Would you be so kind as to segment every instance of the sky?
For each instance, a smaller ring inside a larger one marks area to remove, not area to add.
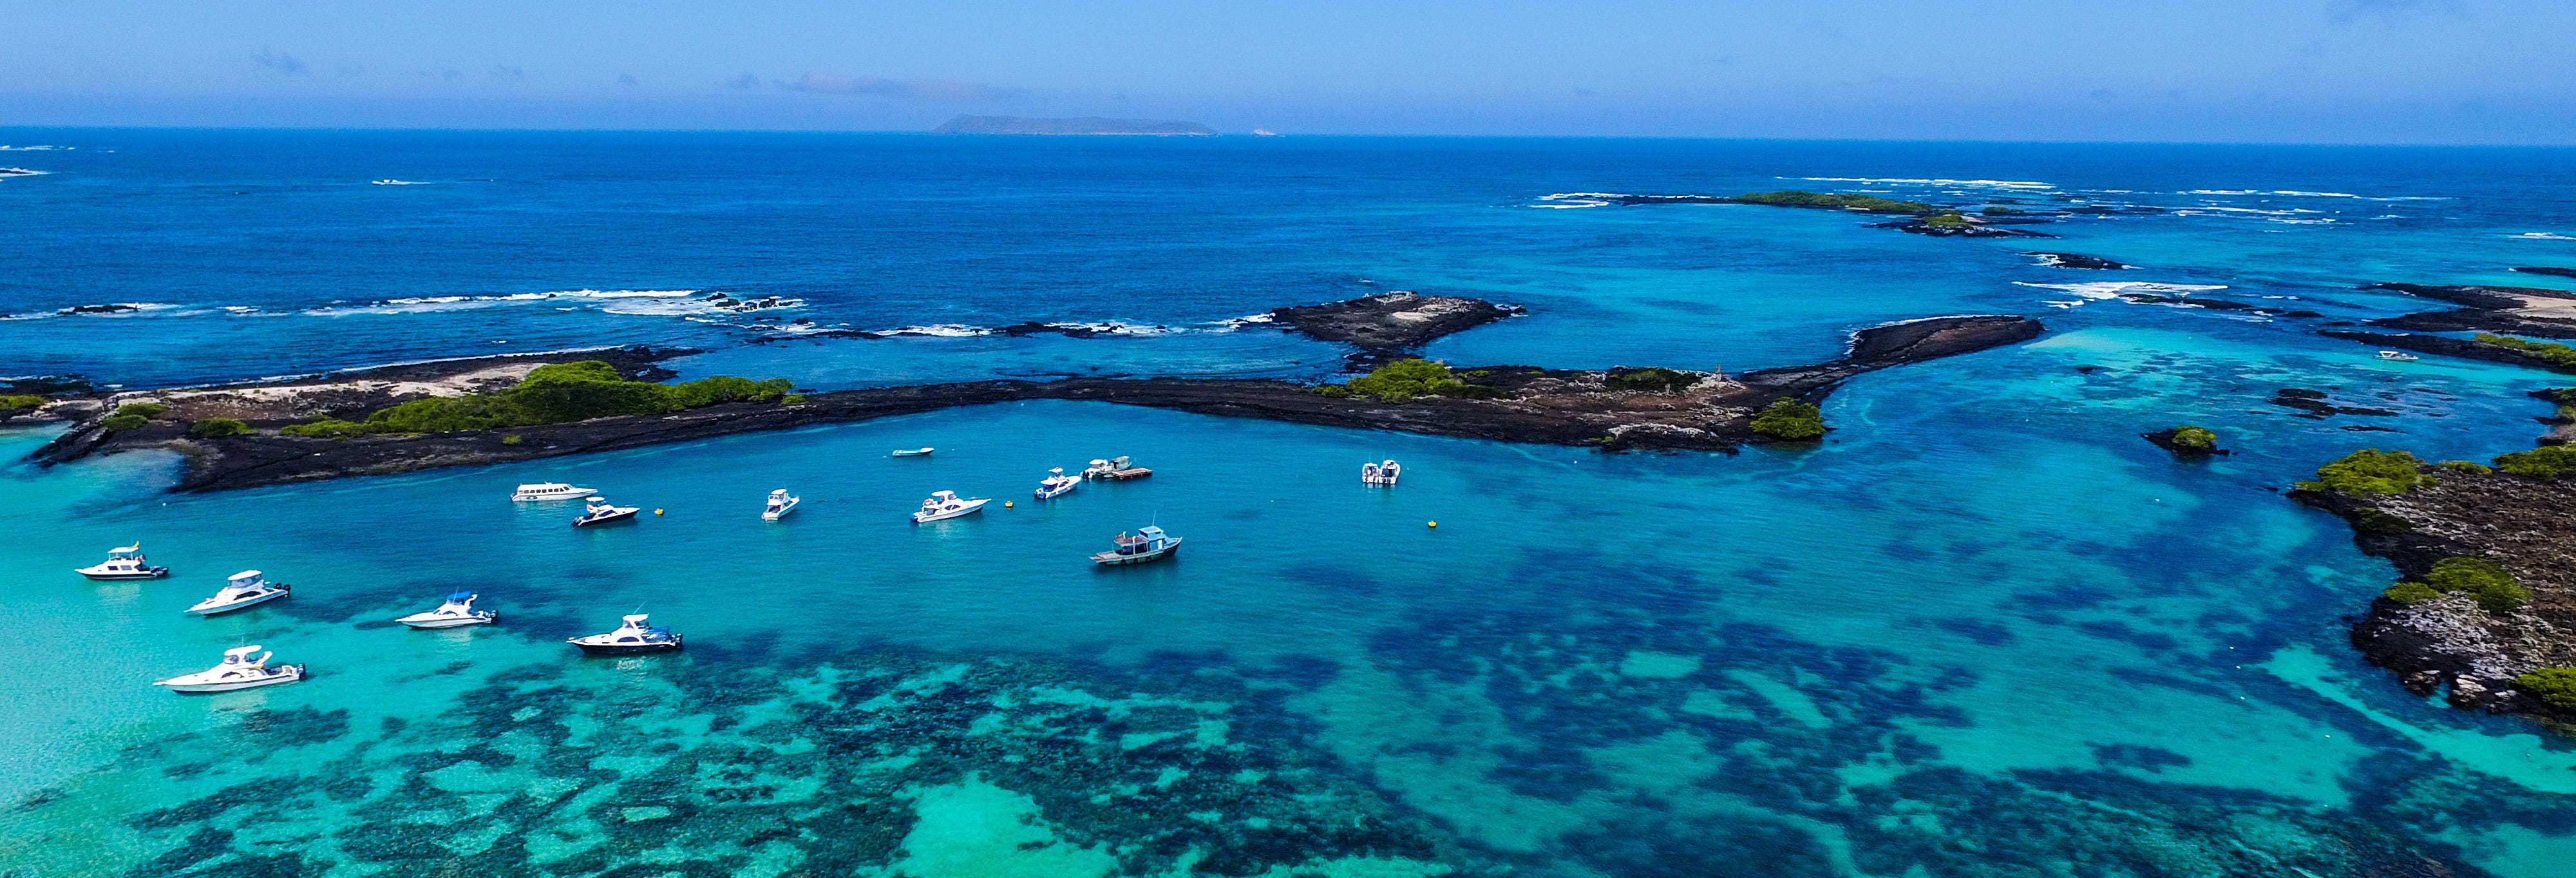
[[[1288,134],[1606,136],[1974,140],[2498,144],[2576,145],[2576,3],[2560,0],[2060,0],[1730,2],[1447,3],[829,2],[264,0],[0,0],[0,126],[360,127],[920,131],[957,114],[1178,119],[1237,133],[1261,127]]]

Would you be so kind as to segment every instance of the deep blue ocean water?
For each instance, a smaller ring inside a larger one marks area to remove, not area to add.
[[[2108,875],[2339,874],[2428,859],[2468,875],[2557,876],[2576,858],[2576,749],[2529,724],[2428,705],[2354,657],[2342,633],[2392,571],[2353,549],[2346,526],[2278,496],[2319,462],[2366,445],[2476,460],[2529,446],[2558,375],[2434,357],[2393,365],[2317,326],[2432,307],[2359,286],[2382,281],[2568,286],[2511,266],[2576,266],[2576,151],[1399,139],[1023,140],[901,136],[0,130],[0,164],[47,172],[0,182],[0,375],[76,374],[136,388],[214,382],[415,359],[630,343],[699,347],[684,373],[783,376],[815,389],[1006,374],[1334,375],[1343,351],[1234,318],[1396,288],[1523,304],[1530,314],[1434,343],[1449,362],[1755,368],[1831,358],[1852,328],[1938,313],[2027,313],[2051,328],[2033,343],[1862,376],[1825,404],[1837,432],[1813,451],[1628,455],[1241,421],[1092,404],[1029,403],[525,464],[198,496],[164,495],[177,459],[151,453],[0,471],[0,621],[19,641],[0,729],[0,860],[29,874],[1007,874]],[[1719,193],[1793,188],[2118,211],[2040,226],[2062,240],[1937,240],[1866,227],[1857,215],[1739,206],[1583,207],[1560,192]],[[305,684],[180,699],[147,685],[252,641],[317,671]],[[573,532],[567,508],[507,503],[511,484],[568,479],[665,513],[622,529]],[[685,655],[585,661],[559,642],[642,607],[691,638]],[[1158,475],[1033,505],[1025,494],[1048,467],[1131,453]],[[1175,563],[1101,572],[1081,561],[1113,532],[1151,521],[1191,540]],[[178,612],[247,566],[298,586],[291,600],[209,621]],[[422,634],[386,622],[465,587],[506,615],[494,629]],[[66,572],[134,538],[178,575],[143,585],[89,585]],[[2218,428],[2237,456],[2179,465],[2136,434],[2186,421]],[[939,488],[1020,501],[969,519],[915,528],[901,514]],[[2123,288],[2319,311],[2312,320],[2124,302]],[[2307,419],[2266,400],[2286,386],[2400,414]],[[1024,319],[1118,324],[1129,331],[1092,339],[975,334]],[[2041,266],[2025,249],[2088,253],[2140,266],[2110,273]],[[748,316],[707,308],[705,293],[798,298],[801,306]],[[1399,489],[1364,490],[1349,470],[1384,456],[1407,464]],[[786,523],[759,522],[760,495],[784,485],[807,499]],[[0,431],[0,459],[15,461],[51,433]],[[928,329],[882,339],[805,337],[816,329]],[[106,302],[146,306],[109,316],[52,313]]]

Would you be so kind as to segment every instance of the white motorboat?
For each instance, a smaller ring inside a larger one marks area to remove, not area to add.
[[[1135,537],[1122,532],[1113,538],[1114,550],[1093,555],[1092,560],[1101,565],[1124,565],[1144,563],[1163,559],[1173,556],[1182,542],[1181,538],[1168,536],[1156,525],[1139,529]]]
[[[520,502],[579,499],[599,493],[596,489],[578,487],[565,483],[536,483],[518,485],[511,499]]]
[[[942,491],[936,492],[924,501],[921,508],[910,516],[913,523],[923,523],[954,518],[978,512],[989,502],[989,498],[960,498],[952,491]]]
[[[260,571],[246,570],[229,577],[227,583],[213,596],[189,608],[186,612],[207,616],[235,611],[289,595],[292,586],[280,583],[271,583],[265,580]]]
[[[2420,359],[2416,355],[2396,350],[2379,350],[2376,354],[2377,359],[2389,361],[2414,361]]]
[[[250,654],[261,651],[259,644],[226,649],[222,663],[206,671],[157,681],[153,685],[167,687],[172,691],[186,693],[202,693],[228,691],[275,684],[298,682],[306,676],[306,667],[300,664],[289,664],[272,667],[265,664],[274,653],[264,653],[253,659]]]
[[[1093,459],[1082,475],[1087,479],[1099,479],[1122,480],[1152,476],[1152,470],[1132,465],[1130,456],[1119,456],[1111,459]]]
[[[1389,459],[1379,463],[1364,463],[1361,473],[1363,484],[1369,485],[1392,486],[1396,484],[1402,468],[1396,461]]]
[[[787,489],[775,489],[769,494],[764,511],[761,516],[764,521],[778,521],[791,512],[798,504],[801,498],[789,494]]]
[[[929,456],[936,450],[932,447],[922,447],[915,449],[899,449],[891,452],[891,456],[900,457]]]
[[[637,507],[624,507],[614,506],[604,498],[595,496],[588,499],[584,513],[572,522],[572,527],[582,527],[630,519],[641,509]]]
[[[1042,480],[1041,485],[1034,490],[1034,497],[1039,500],[1051,499],[1071,492],[1081,485],[1083,481],[1082,477],[1066,475],[1061,467],[1049,469],[1050,475]]]
[[[398,618],[397,622],[415,629],[443,629],[496,623],[499,615],[494,611],[473,609],[473,604],[480,596],[474,593],[461,591],[449,594],[439,608]]]
[[[74,571],[92,580],[131,580],[164,578],[170,573],[166,567],[150,566],[138,543],[112,549],[109,558],[99,564],[84,568],[78,568]]]
[[[649,614],[635,614],[622,617],[622,626],[611,632],[567,639],[586,653],[609,655],[636,654],[677,650],[682,648],[682,636],[673,633],[666,627],[649,626]]]

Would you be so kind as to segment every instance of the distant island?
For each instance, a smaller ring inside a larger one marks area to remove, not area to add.
[[[959,115],[934,129],[932,133],[990,135],[1134,135],[1157,136],[1214,136],[1217,131],[1198,123],[1178,121],[1119,119],[1095,117],[1059,118]]]

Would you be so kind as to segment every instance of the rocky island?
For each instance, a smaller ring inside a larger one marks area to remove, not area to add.
[[[1330,426],[1601,448],[1731,451],[1743,443],[1812,440],[1824,430],[1811,405],[1854,374],[2029,340],[2043,331],[2038,321],[2012,316],[1955,316],[1901,322],[1858,330],[1846,355],[1825,363],[1728,375],[1657,368],[1563,370],[1521,366],[1459,368],[1418,360],[1399,360],[1348,384],[1309,385],[1273,380],[1080,378],[1054,381],[997,380],[792,394],[781,383],[717,377],[678,385],[645,384],[671,374],[654,363],[680,352],[642,349],[481,358],[353,372],[297,381],[196,389],[82,394],[44,401],[29,417],[72,421],[66,433],[32,455],[48,465],[119,450],[162,447],[186,453],[190,463],[173,491],[218,490],[567,455],[826,423],[852,422],[959,406],[1039,399],[1084,400]],[[1392,352],[1510,314],[1510,309],[1475,300],[1401,294],[1273,312],[1311,332],[1346,334],[1367,351]],[[531,417],[524,412],[597,410],[594,396],[624,402],[640,385],[684,398],[605,418]]]
[[[1322,341],[1347,344],[1359,349],[1348,358],[1354,365],[1389,361],[1416,350],[1434,339],[1524,313],[1518,306],[1500,305],[1472,298],[1423,295],[1403,290],[1333,303],[1275,309],[1267,314],[1271,323]]]
[[[1990,205],[1971,215],[1965,206],[1941,206],[1919,201],[1900,201],[1870,196],[1790,190],[1728,196],[1692,195],[1645,195],[1614,193],[1561,193],[1544,196],[1539,200],[1581,205],[1743,204],[1902,216],[1907,218],[1869,224],[1873,228],[1883,228],[1938,237],[2016,237],[2055,238],[2050,234],[2013,227],[2050,222],[2015,208]]]
[[[933,129],[932,133],[982,135],[1076,135],[1185,136],[1213,136],[1218,132],[1201,124],[1182,121],[1119,119],[1096,117],[1061,118],[1043,118],[965,115],[961,114]]]

